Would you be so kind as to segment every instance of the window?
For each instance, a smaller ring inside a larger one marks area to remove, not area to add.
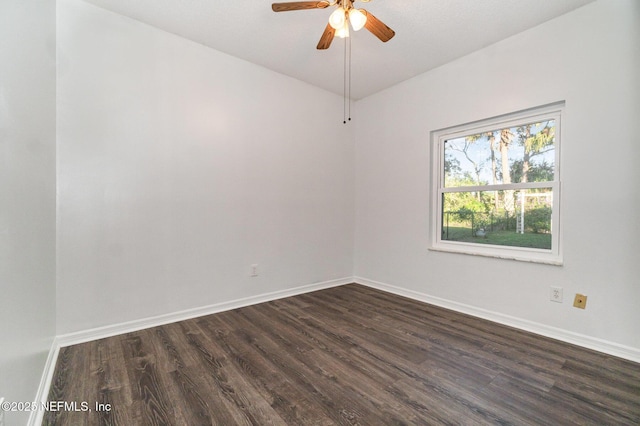
[[[561,264],[560,237],[560,204],[559,155],[561,119],[564,103],[547,106],[432,132],[433,185],[432,194],[431,249],[438,250],[555,264]]]

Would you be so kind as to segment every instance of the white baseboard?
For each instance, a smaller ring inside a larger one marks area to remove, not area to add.
[[[359,284],[441,307],[477,317],[551,338],[590,349],[636,362],[640,362],[640,349],[627,346],[577,333],[519,318],[440,298],[388,284],[356,276],[352,280]]]
[[[56,339],[60,347],[68,346],[153,327],[203,316],[239,308],[265,302],[338,286],[354,282],[352,277],[321,282],[297,287],[234,300],[166,314],[105,326],[62,335],[58,335]]]
[[[47,358],[39,386],[34,401],[39,403],[43,403],[47,401],[48,395],[54,372],[60,348],[56,338],[54,338]],[[44,410],[35,410],[30,413],[27,425],[32,426],[41,425],[44,414]]]

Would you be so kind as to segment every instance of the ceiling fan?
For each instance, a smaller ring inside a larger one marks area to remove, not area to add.
[[[390,40],[395,34],[395,32],[369,12],[363,9],[356,9],[353,5],[355,1],[368,2],[371,0],[338,0],[326,1],[305,1],[278,3],[272,3],[272,11],[279,12],[312,9],[322,9],[332,6],[337,6],[336,10],[330,15],[328,23],[323,33],[317,46],[320,50],[329,48],[332,42],[334,37],[344,38],[349,36],[349,22],[354,31],[357,31],[364,27],[383,42]]]

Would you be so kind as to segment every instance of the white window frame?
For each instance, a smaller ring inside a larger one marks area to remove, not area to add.
[[[557,265],[562,265],[562,250],[560,156],[562,136],[562,118],[564,110],[564,101],[518,112],[442,129],[431,132],[431,148],[432,182],[430,202],[430,250],[458,253]],[[555,148],[554,181],[458,187],[445,188],[444,175],[444,144],[446,140],[508,128],[530,123],[555,120]],[[552,249],[541,249],[444,240],[441,233],[443,216],[442,211],[443,194],[450,192],[468,192],[530,189],[528,188],[552,188],[553,194],[552,203]]]

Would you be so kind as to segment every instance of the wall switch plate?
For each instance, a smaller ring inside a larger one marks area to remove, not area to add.
[[[576,294],[574,300],[573,306],[577,308],[584,309],[586,308],[587,296],[580,294]]]
[[[551,286],[550,289],[550,301],[561,303],[562,303],[563,299],[563,289],[564,288],[560,287]]]
[[[252,264],[251,267],[250,276],[253,277],[257,277],[258,275],[258,264]]]

